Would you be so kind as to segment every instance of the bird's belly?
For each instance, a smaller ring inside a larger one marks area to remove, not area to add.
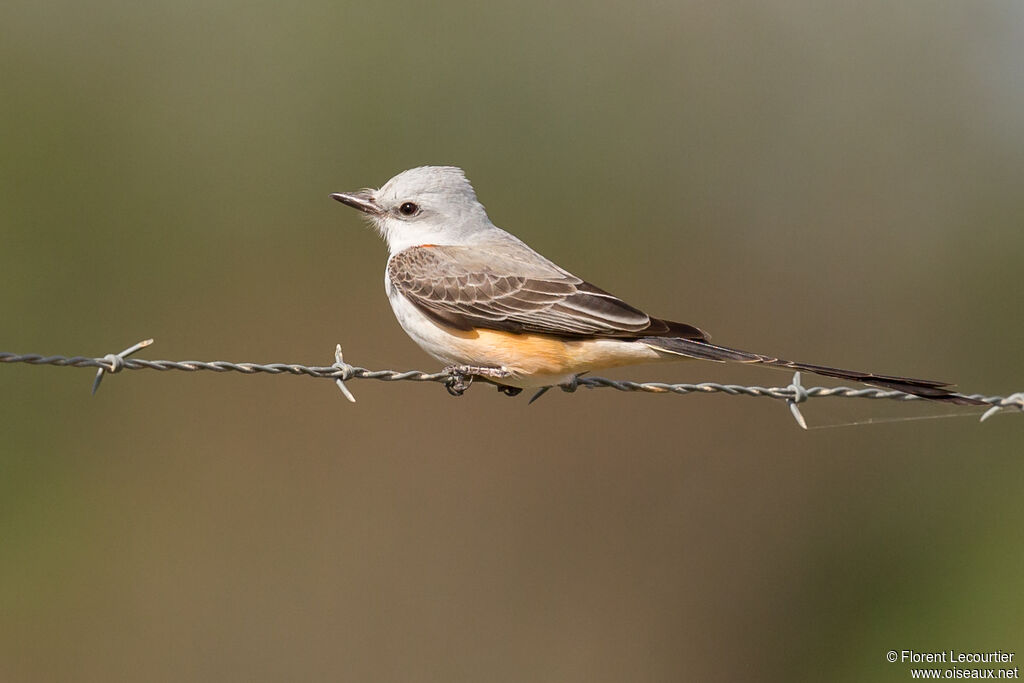
[[[389,298],[398,321],[409,336],[429,354],[447,364],[502,368],[511,373],[510,377],[501,379],[500,383],[521,387],[547,386],[564,382],[580,373],[603,368],[662,360],[664,356],[641,342],[604,338],[582,339],[569,339],[540,334],[517,334],[487,329],[459,330],[441,325],[430,319],[399,293],[389,290]]]

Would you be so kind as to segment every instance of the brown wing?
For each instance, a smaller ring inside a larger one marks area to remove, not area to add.
[[[524,245],[511,243],[486,247],[448,246],[413,247],[394,255],[388,263],[388,277],[391,284],[427,315],[439,323],[462,330],[482,328],[519,333],[541,333],[568,337],[593,336],[628,338],[650,336],[669,336],[703,340],[706,336],[695,327],[652,318],[636,308],[548,262]]]

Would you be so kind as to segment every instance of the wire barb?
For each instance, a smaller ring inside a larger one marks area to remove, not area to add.
[[[324,367],[279,363],[262,364],[221,361],[178,361],[137,359],[128,357],[154,342],[148,338],[120,352],[99,357],[72,357],[0,352],[0,363],[20,363],[66,367],[88,367],[98,369],[91,391],[96,392],[105,374],[131,370],[238,372],[249,375],[260,373],[302,375],[312,377],[333,379],[341,392],[352,403],[355,399],[345,382],[355,379],[371,379],[390,382],[395,381],[434,382],[449,386],[455,378],[451,369],[430,373],[420,371],[372,370],[352,365],[344,361],[340,345],[336,345],[334,365]],[[785,387],[768,387],[717,384],[713,382],[689,383],[636,382],[598,377],[578,376],[561,388],[569,393],[581,387],[590,389],[609,388],[619,391],[678,395],[723,393],[732,396],[766,397],[785,401],[799,426],[808,429],[798,406],[812,398],[827,397],[882,399],[905,401],[926,400],[904,392],[870,387],[802,387],[800,373],[796,373],[791,384]],[[1024,391],[1004,396],[969,395],[991,406],[980,418],[985,421],[1001,410],[1013,408],[1024,413]],[[455,368],[470,373],[463,381],[471,380],[476,368]],[[548,390],[543,388],[532,398],[531,403]]]
[[[101,383],[105,373],[109,373],[114,374],[121,371],[124,367],[124,359],[134,353],[152,344],[155,340],[151,338],[139,342],[117,354],[108,354],[101,359],[109,363],[109,367],[101,366],[97,371],[92,387],[91,394],[95,395]]]
[[[792,382],[787,389],[792,390],[793,396],[785,400],[793,416],[797,423],[802,429],[807,430],[808,428],[806,421],[797,404],[808,401],[808,396],[807,392],[801,384],[801,374],[798,370],[794,375]]]
[[[980,418],[979,422],[984,422],[1002,409],[1008,407],[1016,407],[1024,412],[1024,392],[1017,392],[1003,398],[997,403],[993,404]]]
[[[342,393],[350,402],[355,403],[356,400],[351,392],[344,382],[353,376],[354,368],[350,365],[344,362],[341,344],[337,344],[335,352],[335,363],[332,367],[337,368],[341,374],[336,380],[336,384]]]

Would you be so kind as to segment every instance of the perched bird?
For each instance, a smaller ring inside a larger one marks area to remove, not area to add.
[[[652,316],[563,269],[492,223],[460,168],[424,166],[399,173],[380,188],[332,194],[333,198],[366,214],[387,242],[390,252],[385,275],[385,289],[397,319],[408,335],[432,356],[447,364],[456,381],[448,388],[460,394],[474,377],[484,378],[512,396],[527,387],[546,387],[565,384],[584,372],[617,366],[688,359],[758,364],[801,371],[898,390],[932,400],[963,404],[979,402],[951,391],[946,383],[848,370],[780,359],[710,343],[706,334],[694,326]]]

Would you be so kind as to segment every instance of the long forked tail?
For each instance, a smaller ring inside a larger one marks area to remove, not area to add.
[[[948,388],[948,383],[904,377],[882,375],[785,360],[716,345],[703,341],[674,337],[645,337],[637,340],[657,350],[685,357],[713,361],[757,364],[808,372],[819,375],[858,382],[883,388],[897,390],[931,400],[964,405],[985,405],[980,401],[957,393]]]

